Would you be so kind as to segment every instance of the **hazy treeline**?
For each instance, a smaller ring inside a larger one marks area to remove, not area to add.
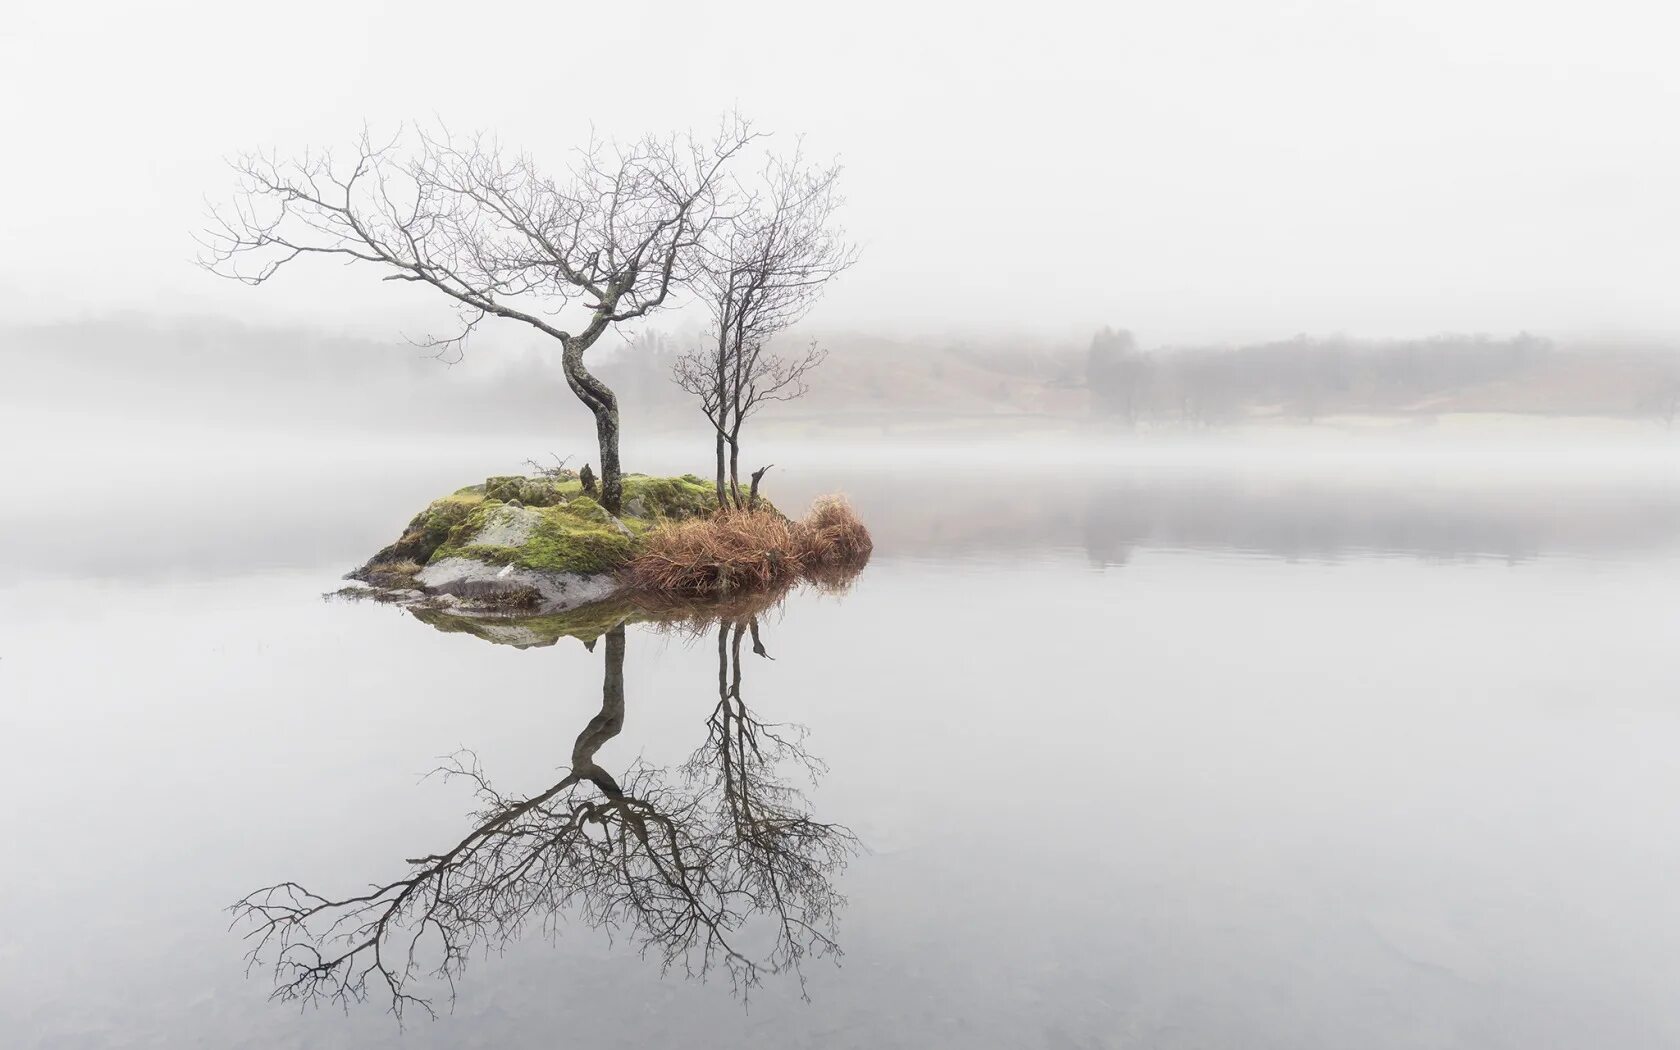
[[[1671,424],[1680,405],[1680,354],[1666,348],[1564,346],[1526,333],[1512,337],[1441,335],[1421,339],[1377,341],[1345,337],[1307,338],[1234,347],[1187,347],[1145,352],[1126,330],[1103,329],[1094,336],[1085,357],[1085,377],[1094,412],[1132,422],[1218,424],[1261,415],[1279,415],[1310,420],[1329,414],[1377,413],[1507,412],[1595,415],[1654,415]]]
[[[809,397],[772,407],[767,423],[885,426],[960,418],[1106,419],[1145,427],[1205,427],[1271,417],[1310,421],[1336,414],[1427,414],[1479,412],[1637,417],[1673,423],[1680,408],[1680,346],[1566,343],[1538,337],[1448,336],[1386,342],[1334,336],[1232,346],[1142,348],[1128,332],[1108,329],[1088,341],[1023,338],[910,340],[842,333],[822,337],[829,358],[810,377]],[[555,353],[538,343],[512,341],[473,350],[453,366],[398,338],[382,340],[220,320],[118,316],[0,330],[0,403],[110,416],[176,417],[245,425],[302,425],[432,433],[528,432],[588,425],[588,418],[568,389]],[[626,425],[642,430],[709,426],[672,378],[672,367],[698,334],[649,331],[608,352],[596,368],[619,394]]]

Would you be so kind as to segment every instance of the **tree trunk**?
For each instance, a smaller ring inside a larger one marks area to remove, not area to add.
[[[725,437],[720,429],[715,435],[716,473],[715,483],[719,511],[728,509],[728,501],[726,491],[726,476]]]
[[[601,505],[616,517],[622,510],[622,475],[619,452],[620,433],[617,399],[611,390],[583,366],[583,351],[588,348],[579,340],[569,340],[563,346],[563,370],[569,386],[582,403],[590,410],[595,419],[601,468]]]
[[[619,421],[616,401],[610,408],[596,412],[596,425],[602,465],[601,478],[601,505],[615,517],[622,513],[622,473],[619,454]]]
[[[767,471],[772,468],[773,463],[760,468],[751,474],[749,491],[745,507],[750,511],[756,507],[761,480]]]
[[[738,436],[732,433],[729,440],[729,482],[734,505],[738,510],[744,505],[739,480],[738,464],[739,452]]]

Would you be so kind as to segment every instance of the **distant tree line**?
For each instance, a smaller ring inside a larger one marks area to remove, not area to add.
[[[1438,336],[1416,340],[1299,339],[1245,346],[1144,349],[1123,332],[1076,340],[912,341],[830,330],[823,339],[845,366],[824,365],[821,385],[804,404],[778,406],[784,419],[907,419],[948,414],[1095,416],[1148,427],[1214,426],[1254,417],[1313,419],[1339,413],[1519,412],[1633,418],[1671,425],[1680,417],[1680,346],[1656,340],[1642,343]],[[178,416],[250,424],[258,421],[431,434],[535,433],[556,426],[587,428],[591,415],[570,393],[561,365],[539,339],[448,368],[402,340],[369,340],[301,328],[266,327],[209,319],[113,315],[41,326],[0,328],[0,411],[73,392],[78,405],[101,416]],[[628,428],[698,430],[694,397],[670,379],[681,361],[712,334],[696,326],[638,332],[634,345],[607,349],[592,370],[621,397]],[[790,338],[767,344],[796,363],[810,351],[805,339]],[[559,450],[587,458],[588,449],[562,445]]]
[[[1105,327],[1093,336],[1086,354],[1085,375],[1093,412],[1134,423],[1141,421],[1212,425],[1258,415],[1275,414],[1311,420],[1330,413],[1422,411],[1489,407],[1464,403],[1465,395],[1496,384],[1564,382],[1557,367],[1560,353],[1551,341],[1525,333],[1508,338],[1442,335],[1419,339],[1378,341],[1341,337],[1295,339],[1235,347],[1190,347],[1143,351],[1130,332]],[[1653,394],[1663,384],[1653,376]],[[1439,403],[1444,398],[1457,398],[1457,404]]]

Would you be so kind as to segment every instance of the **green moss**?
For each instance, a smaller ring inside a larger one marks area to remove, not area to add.
[[[511,564],[538,571],[588,574],[609,571],[626,563],[635,553],[638,539],[660,523],[713,513],[717,505],[713,483],[694,474],[664,478],[631,473],[624,478],[623,515],[616,520],[593,498],[583,494],[580,480],[502,476],[489,478],[484,484],[466,486],[432,503],[411,521],[400,539],[374,556],[360,573],[377,564],[406,561],[426,564],[454,556],[466,556],[494,564]],[[473,544],[496,510],[515,500],[541,517],[528,540],[513,547]]]
[[[363,569],[363,573],[376,566],[400,562],[427,563],[437,549],[446,542],[454,530],[467,520],[485,500],[478,487],[468,487],[433,502],[411,520],[398,540],[375,554]]]
[[[590,574],[611,570],[627,562],[634,553],[634,539],[620,530],[607,512],[591,499],[579,496],[568,502],[540,508],[531,508],[538,517],[536,525],[527,539],[516,546],[496,546],[476,544],[472,542],[492,520],[492,516],[502,504],[488,501],[453,528],[447,540],[432,553],[431,561],[460,556],[500,565],[510,564],[541,572]]]
[[[574,479],[564,480],[513,476],[488,478],[483,488],[486,498],[506,502],[517,500],[526,506],[543,507],[562,502],[581,491],[581,483]]]
[[[623,507],[627,515],[649,521],[680,519],[712,513],[717,507],[714,485],[691,474],[680,477],[651,477],[643,475],[629,475],[624,478]]]
[[[633,539],[621,530],[606,511],[585,497],[578,497],[571,502],[544,509],[539,524],[528,541],[520,547],[518,564],[537,571],[597,572],[615,568],[627,562],[634,553]]]

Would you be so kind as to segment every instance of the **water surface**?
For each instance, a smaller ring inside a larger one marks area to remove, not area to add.
[[[0,510],[0,728],[10,743],[0,835],[10,846],[0,894],[0,1024],[16,1046],[499,1047],[570,1041],[602,1046],[1083,1047],[1654,1047],[1680,1044],[1680,844],[1680,667],[1674,660],[1680,497],[1672,478],[1407,475],[1036,465],[1028,471],[832,462],[780,472],[783,504],[843,485],[876,531],[877,556],[847,595],[802,592],[748,624],[702,624],[687,633],[654,623],[523,650],[433,629],[397,608],[321,601],[340,574],[467,468],[416,459],[400,470],[348,464],[330,476],[224,469],[111,479],[112,493],[147,509],[120,529],[55,512],[52,499]],[[403,876],[418,859],[459,844],[502,809],[556,789],[553,814],[630,799],[724,871],[712,885],[648,878],[650,852],[585,879],[562,863],[529,895],[525,937],[478,936],[449,988],[429,986],[438,1021],[410,1009],[400,1032],[377,993],[346,1011],[271,1001],[273,974],[246,968],[248,922],[228,929],[234,900],[285,879],[340,897]],[[639,927],[624,887],[700,885],[701,912],[734,909],[753,974]],[[471,779],[421,776],[466,752],[497,794],[482,798]],[[799,841],[767,834],[763,813],[827,830]],[[806,929],[761,904],[783,888]]]

